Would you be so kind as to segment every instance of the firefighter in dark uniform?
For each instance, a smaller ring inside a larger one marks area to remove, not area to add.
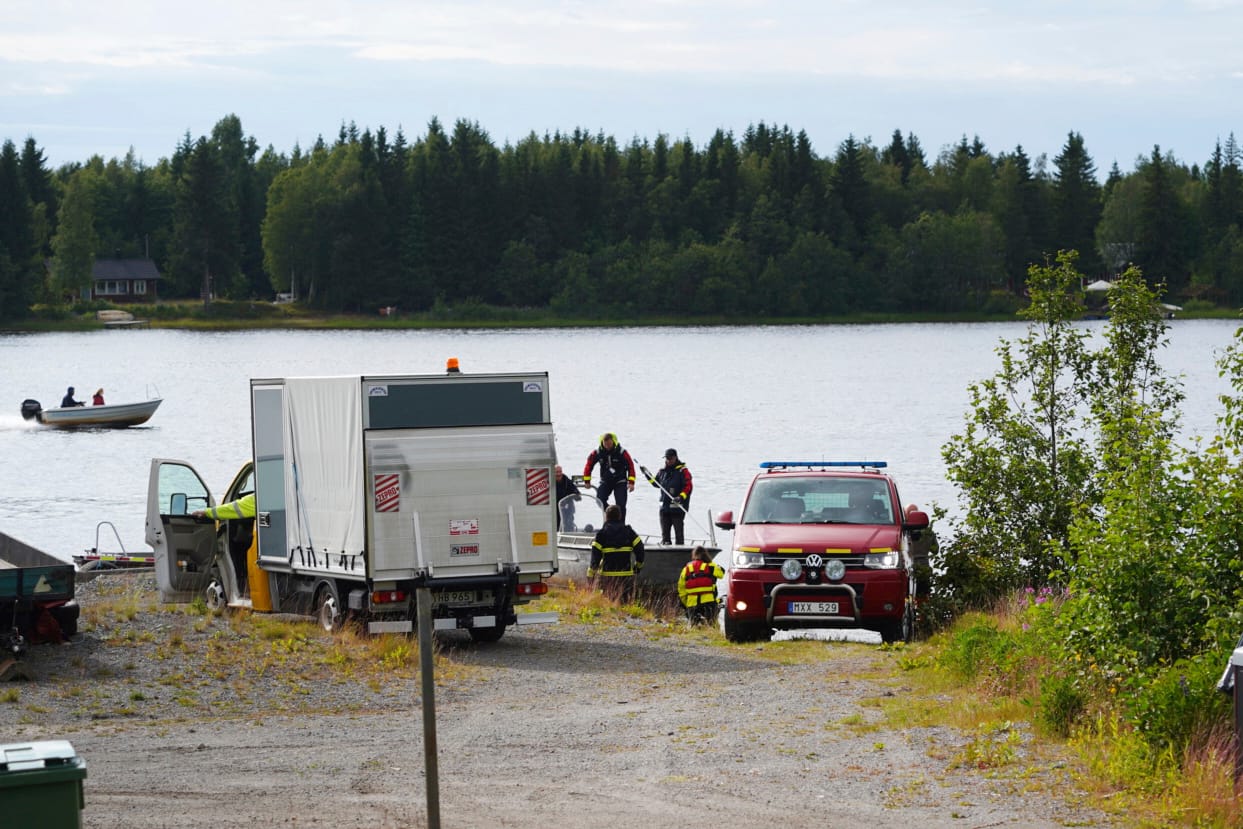
[[[651,480],[651,485],[661,490],[661,497],[659,515],[662,544],[669,544],[672,536],[678,545],[684,544],[684,524],[689,506],[689,498],[693,487],[691,473],[678,456],[676,449],[670,448],[665,451],[665,465]]]
[[[717,581],[725,576],[723,568],[711,560],[709,554],[702,545],[696,545],[692,553],[692,560],[682,569],[678,583],[678,594],[689,622],[695,625],[713,620],[717,614]]]
[[[628,493],[633,491],[635,480],[635,466],[630,454],[622,448],[616,434],[609,432],[601,436],[598,448],[589,454],[584,468],[583,477],[586,486],[590,486],[593,469],[598,462],[600,469],[600,480],[596,488],[598,500],[606,506],[611,494],[616,504],[620,508],[621,520],[625,521]]]
[[[595,536],[587,576],[598,579],[604,594],[624,602],[629,600],[633,593],[633,586],[636,576],[643,566],[645,555],[643,542],[636,532],[622,520],[620,508],[616,504],[607,506],[604,513],[605,523]]]

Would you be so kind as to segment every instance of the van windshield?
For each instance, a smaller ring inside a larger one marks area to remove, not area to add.
[[[757,479],[748,498],[741,520],[742,524],[771,523],[781,524],[830,523],[861,524],[893,524],[895,514],[886,480],[816,475],[811,477],[783,476]]]

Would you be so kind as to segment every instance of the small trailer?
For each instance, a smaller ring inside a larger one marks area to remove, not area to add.
[[[149,483],[146,539],[155,552],[157,578],[163,601],[186,601],[203,595],[210,606],[314,614],[328,631],[353,618],[364,621],[371,632],[410,632],[416,617],[415,589],[429,587],[435,629],[467,629],[475,641],[497,641],[509,625],[556,621],[556,613],[517,614],[514,608],[548,592],[546,579],[557,571],[556,519],[552,471],[556,461],[546,373],[273,378],[251,380],[252,461],[243,466],[224,495],[224,504],[253,494],[254,516],[216,523],[192,515],[216,502],[196,471],[186,461],[152,459]]]
[[[0,678],[6,672],[11,660],[23,655],[30,641],[60,641],[77,633],[80,609],[75,599],[75,571],[73,566],[1,532],[0,533]]]

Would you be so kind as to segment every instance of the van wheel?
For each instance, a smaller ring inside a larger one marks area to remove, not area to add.
[[[747,623],[733,620],[726,611],[723,620],[723,631],[728,642],[746,642],[771,639],[771,629],[760,623]]]
[[[341,607],[339,595],[335,582],[325,581],[318,587],[316,595],[316,615],[320,625],[325,632],[333,633],[340,630],[344,624],[344,613]]]
[[[912,640],[915,622],[915,612],[913,603],[908,601],[900,620],[887,623],[881,630],[882,640],[886,643],[895,643],[900,641],[906,643]]]

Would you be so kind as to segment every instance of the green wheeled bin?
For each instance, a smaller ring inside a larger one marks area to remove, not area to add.
[[[84,803],[83,782],[86,776],[85,762],[76,755],[71,744],[63,740],[46,741],[0,745],[0,813],[3,817],[3,825],[12,829],[81,829]]]

